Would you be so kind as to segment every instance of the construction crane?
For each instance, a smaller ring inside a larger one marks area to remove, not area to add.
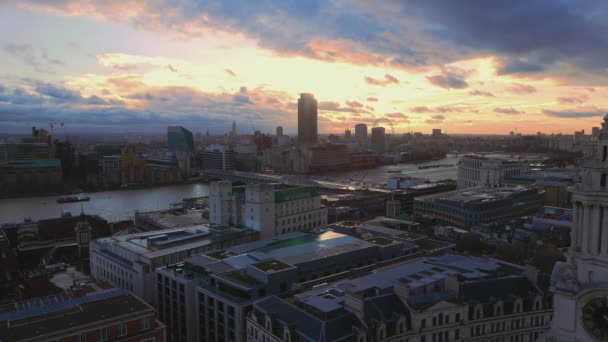
[[[66,128],[64,124],[64,122],[50,122],[49,125],[51,130],[51,134],[54,134],[54,127],[58,125],[63,128],[63,131],[65,139],[67,140],[67,133]]]

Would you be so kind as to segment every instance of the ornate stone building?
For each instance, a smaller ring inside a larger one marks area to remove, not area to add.
[[[581,168],[581,182],[572,187],[572,201],[574,205],[574,215],[571,247],[568,253],[567,262],[557,264],[552,273],[552,284],[555,294],[554,302],[555,310],[551,330],[545,337],[545,341],[608,341],[608,190],[607,186],[608,168],[608,115],[605,115],[598,139],[598,151],[594,158],[590,159]]]

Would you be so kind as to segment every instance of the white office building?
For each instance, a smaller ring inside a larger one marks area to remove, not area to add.
[[[154,283],[154,272],[156,268],[180,262],[195,254],[236,245],[258,239],[259,234],[253,230],[230,228],[219,230],[212,229],[206,225],[197,226],[110,237],[98,239],[91,242],[90,249],[91,275],[98,281],[108,283],[115,287],[128,290],[151,304],[155,300]]]
[[[262,239],[289,232],[324,227],[327,223],[327,208],[321,206],[320,195],[316,187],[296,187],[279,184],[269,184],[261,183],[244,186],[234,186],[229,182],[212,182],[210,190],[210,221],[212,225],[225,226],[244,226],[259,232]]]
[[[518,161],[496,158],[486,157],[478,155],[466,155],[461,158],[458,164],[457,186],[460,189],[483,186],[488,187],[497,187],[505,185],[505,179],[522,174],[528,171],[529,167],[529,162]]]

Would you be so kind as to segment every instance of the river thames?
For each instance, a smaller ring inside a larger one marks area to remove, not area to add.
[[[79,213],[82,207],[86,213],[98,215],[112,222],[132,218],[135,210],[148,211],[165,209],[169,208],[171,203],[181,202],[182,198],[207,196],[209,189],[207,184],[185,184],[143,189],[133,189],[86,193],[78,195],[91,197],[89,202],[64,203],[56,203],[57,199],[64,196],[58,196],[0,199],[0,224],[22,222],[26,217],[34,220],[59,217],[63,212],[69,212],[75,215]],[[394,176],[410,176],[423,178],[433,181],[449,178],[455,178],[457,173],[457,163],[460,158],[455,155],[449,155],[445,158],[420,164],[383,165],[372,169],[342,172],[311,176],[312,178],[340,183],[359,183],[364,186],[376,186],[385,184],[388,178]],[[442,165],[442,167],[423,169],[418,168],[430,165]]]
[[[98,215],[110,221],[115,221],[132,218],[135,210],[146,211],[165,209],[169,208],[171,203],[181,202],[182,198],[208,196],[208,186],[204,184],[182,184],[178,185],[141,189],[108,191],[78,194],[81,196],[89,196],[91,201],[70,203],[56,203],[57,199],[64,196],[33,197],[27,198],[0,199],[0,223],[22,222],[24,218],[30,218],[34,220],[59,217],[64,212],[70,212],[74,215],[79,214],[82,207],[86,213]]]

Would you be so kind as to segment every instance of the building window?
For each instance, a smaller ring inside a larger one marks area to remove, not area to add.
[[[107,328],[103,328],[98,330],[97,339],[98,342],[107,341]]]
[[[149,319],[147,318],[140,320],[140,324],[141,330],[146,330],[150,328],[149,323]]]
[[[606,161],[608,157],[608,146],[604,145],[603,148],[603,154],[602,161]]]
[[[607,174],[605,173],[604,172],[601,176],[601,181],[600,183],[601,187],[606,187],[606,181],[607,183],[606,177],[607,179]]]
[[[80,334],[82,335],[77,335],[76,338],[76,342],[86,342],[86,335],[84,334]]]
[[[122,337],[127,335],[127,325],[126,323],[122,323],[117,326],[118,334],[118,336]]]

